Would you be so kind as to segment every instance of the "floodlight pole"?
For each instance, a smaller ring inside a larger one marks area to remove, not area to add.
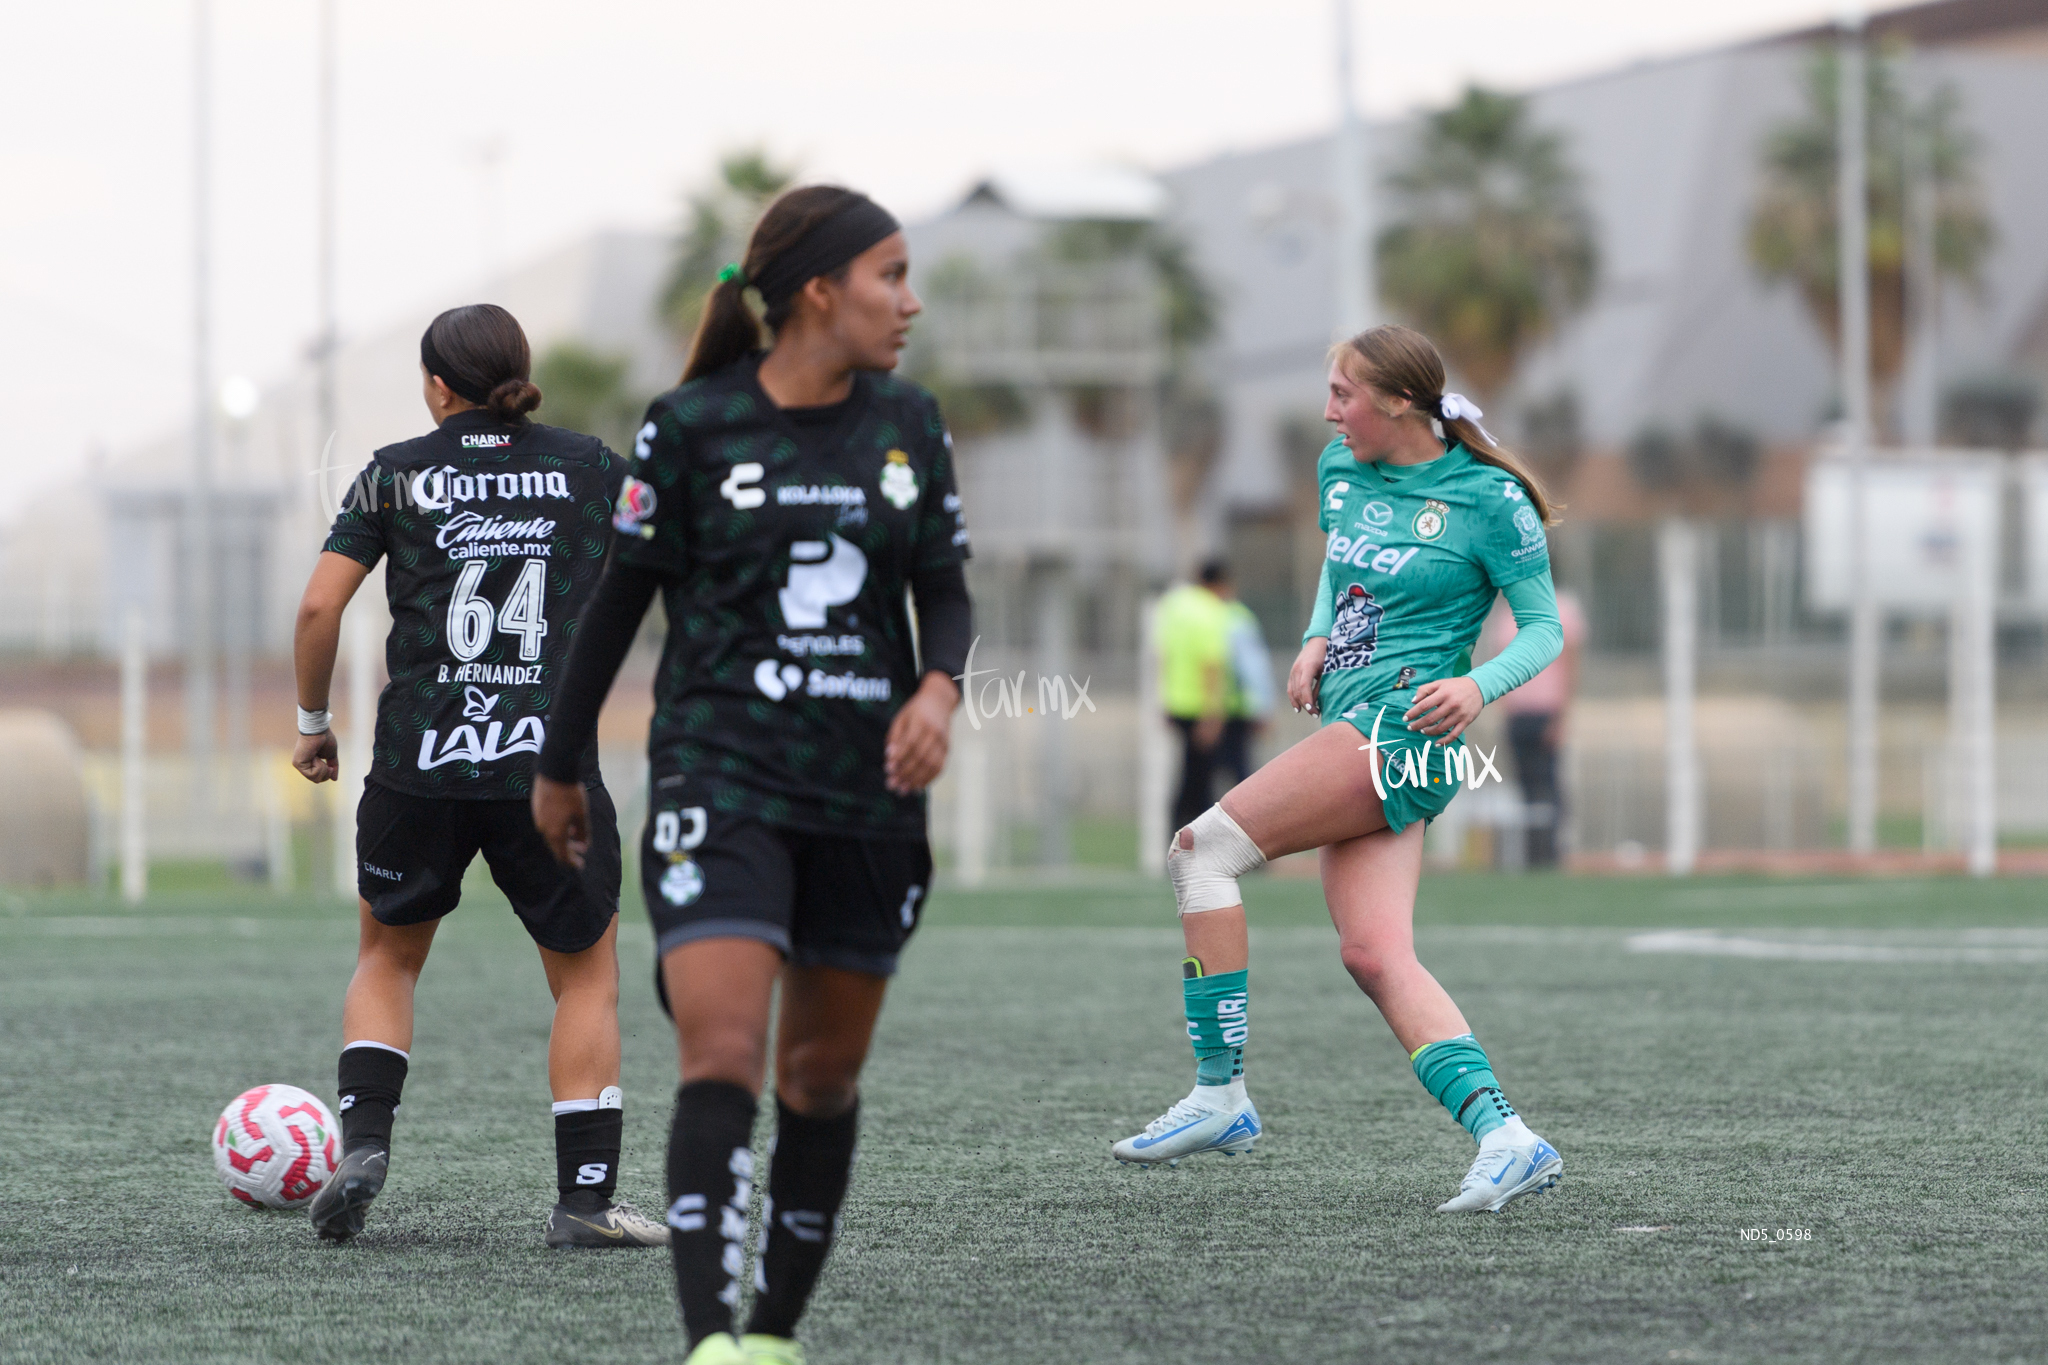
[[[1371,170],[1367,134],[1358,111],[1354,83],[1354,0],[1334,0],[1336,75],[1340,117],[1333,148],[1332,175],[1338,212],[1336,236],[1334,340],[1348,339],[1371,326],[1376,310],[1376,274],[1372,248]]]
[[[146,827],[147,796],[146,735],[148,702],[147,693],[147,645],[142,607],[131,604],[123,612],[121,640],[121,798],[119,831],[122,899],[129,904],[138,904],[146,897],[148,877]]]
[[[1663,598],[1663,662],[1666,705],[1666,872],[1672,876],[1688,876],[1694,871],[1702,841],[1701,773],[1695,726],[1695,694],[1697,671],[1698,529],[1682,517],[1670,517],[1660,525],[1658,539],[1659,576]]]
[[[1953,630],[1960,626],[1967,663],[1963,671],[1965,729],[1962,738],[1963,787],[1967,806],[1966,866],[1972,877],[1989,877],[1996,872],[1997,832],[1994,735],[1996,698],[1995,619],[1997,535],[1966,537],[1961,568],[1963,590]]]
[[[318,198],[317,286],[318,328],[314,354],[316,365],[316,442],[325,443],[337,428],[336,356],[338,325],[336,315],[336,129],[337,114],[335,0],[319,0],[317,148]]]
[[[1909,98],[1904,140],[1905,275],[1909,344],[1902,417],[1907,444],[1924,449],[1934,447],[1938,432],[1939,284],[1935,240],[1937,211],[1931,128],[1920,127]],[[1918,94],[1923,84],[1915,61],[1905,86],[1909,95]]]
[[[1842,17],[1839,49],[1837,205],[1839,330],[1846,455],[1850,472],[1850,568],[1851,590],[1848,697],[1848,835],[1851,852],[1867,855],[1875,850],[1878,785],[1877,739],[1879,618],[1871,587],[1867,522],[1869,448],[1871,440],[1870,339],[1868,264],[1865,74],[1862,14],[1853,6]]]
[[[194,798],[202,809],[209,805],[214,739],[214,685],[212,613],[213,389],[211,374],[210,249],[210,80],[211,0],[194,0],[193,86],[193,403],[192,460],[185,500],[186,540],[185,550],[187,751],[192,770]]]

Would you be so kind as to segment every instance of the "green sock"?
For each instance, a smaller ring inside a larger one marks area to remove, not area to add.
[[[1183,977],[1184,1002],[1189,1034],[1197,1060],[1197,1084],[1224,1086],[1243,1073],[1243,1048],[1248,1036],[1247,991],[1248,971],[1242,970],[1211,976],[1198,975]]]
[[[1470,1034],[1426,1045],[1411,1054],[1411,1065],[1420,1083],[1476,1139],[1482,1139],[1490,1132],[1503,1126],[1515,1113],[1502,1091],[1483,1050]]]

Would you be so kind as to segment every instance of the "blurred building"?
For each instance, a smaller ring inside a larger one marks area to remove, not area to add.
[[[1746,258],[1745,235],[1767,129],[1800,113],[1805,64],[1823,29],[1608,72],[1530,93],[1533,122],[1561,134],[1592,209],[1602,262],[1591,304],[1527,360],[1490,426],[1518,445],[1546,447],[1570,516],[1558,547],[1559,571],[1586,595],[1597,648],[1627,653],[1654,647],[1656,620],[1647,523],[1673,504],[1638,481],[1624,453],[1646,430],[1688,430],[1705,417],[1758,443],[1754,475],[1724,501],[1708,626],[1782,643],[1799,632],[1795,547],[1800,461],[1825,434],[1836,406],[1836,362],[1790,286],[1764,285]],[[1225,401],[1220,457],[1203,498],[1207,541],[1234,550],[1245,596],[1271,621],[1299,619],[1319,566],[1312,491],[1314,457],[1327,437],[1320,418],[1326,350],[1334,336],[1335,204],[1330,185],[1331,139],[1324,137],[1224,157],[1167,173],[1177,227],[1225,298],[1222,332],[1202,362]],[[2048,159],[2040,155],[2039,130],[2048,123],[2048,0],[1945,0],[1872,18],[1873,37],[1908,42],[1913,79],[1925,89],[1948,84],[1960,95],[1960,122],[1979,142],[1979,174],[1997,236],[1979,291],[1943,290],[1935,385],[1990,379],[2048,388]],[[1416,125],[1397,121],[1371,128],[1371,147],[1383,172],[1404,159]]]
[[[563,340],[631,360],[628,385],[648,396],[672,384],[682,359],[650,308],[667,266],[667,243],[654,234],[604,233],[545,257],[486,287],[455,291],[372,333],[342,341],[337,366],[338,431],[315,431],[314,374],[301,366],[262,386],[258,408],[243,421],[219,417],[215,450],[214,567],[224,641],[243,634],[256,654],[287,653],[297,600],[322,542],[338,491],[381,445],[416,436],[431,425],[421,396],[417,338],[441,309],[487,297],[519,316],[538,357]],[[185,637],[186,491],[191,462],[189,423],[180,418],[160,440],[103,457],[72,486],[39,498],[0,529],[0,648],[49,654],[115,654],[125,608],[142,607],[152,653],[175,655]]]

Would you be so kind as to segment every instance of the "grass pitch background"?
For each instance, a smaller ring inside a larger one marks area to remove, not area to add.
[[[1496,1219],[1435,1216],[1470,1160],[1471,1144],[1421,1091],[1377,1015],[1340,970],[1315,886],[1267,878],[1249,884],[1255,931],[1250,1079],[1271,1133],[1255,1157],[1137,1173],[1109,1162],[1107,1144],[1153,1116],[1189,1082],[1166,892],[1128,882],[938,895],[892,997],[867,1081],[863,1154],[840,1245],[804,1329],[816,1365],[1180,1361],[2039,1360],[2047,1357],[2048,890],[2039,883],[1632,881],[1428,877],[1418,918],[1420,951],[1472,1019],[1518,1105],[1566,1154],[1566,1181]],[[212,1175],[207,1143],[218,1109],[248,1084],[285,1080],[330,1096],[339,1001],[353,957],[353,913],[338,904],[190,890],[129,913],[90,898],[8,899],[0,915],[0,1361],[675,1361],[681,1356],[664,1253],[548,1253],[539,1240],[554,1173],[544,1071],[547,999],[534,951],[488,885],[474,882],[429,962],[391,1182],[356,1244],[321,1247],[300,1215],[256,1214],[231,1203]],[[657,1210],[674,1049],[652,995],[646,926],[631,910],[622,936],[628,1132],[621,1194]],[[1711,929],[1880,960],[1765,960],[1629,952],[1631,930]]]

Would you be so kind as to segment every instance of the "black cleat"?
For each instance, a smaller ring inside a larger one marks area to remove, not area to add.
[[[362,1230],[367,1207],[381,1190],[387,1176],[389,1151],[375,1146],[364,1146],[346,1154],[340,1164],[312,1200],[309,1211],[313,1225],[321,1240],[344,1243]]]
[[[567,1204],[558,1203],[551,1212],[546,1225],[545,1242],[551,1248],[666,1247],[671,1242],[667,1225],[650,1218],[625,1204],[611,1204],[592,1211],[572,1210]]]

